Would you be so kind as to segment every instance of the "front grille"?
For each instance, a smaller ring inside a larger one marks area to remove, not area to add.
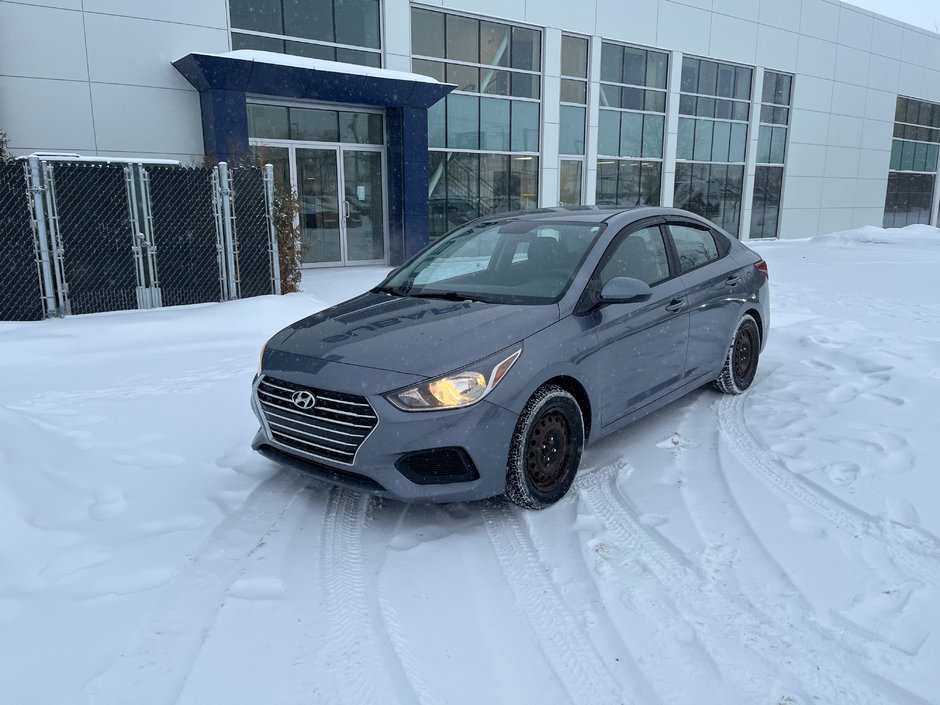
[[[272,439],[284,445],[314,456],[351,465],[357,450],[378,423],[377,416],[366,398],[362,396],[316,389],[274,378],[263,376],[257,386],[257,398]],[[297,392],[310,392],[317,400],[311,408],[303,409],[294,404],[291,397]]]

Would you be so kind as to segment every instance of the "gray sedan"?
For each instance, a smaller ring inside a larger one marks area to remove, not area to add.
[[[290,325],[267,342],[253,386],[252,406],[261,424],[252,447],[279,463],[292,465],[329,482],[406,501],[459,501],[504,494],[521,506],[539,510],[563,498],[577,473],[585,443],[603,436],[707,383],[726,393],[739,393],[751,386],[769,326],[768,273],[762,258],[709,222],[688,212],[663,208],[546,210],[477,220],[446,235],[394,272],[374,290]]]

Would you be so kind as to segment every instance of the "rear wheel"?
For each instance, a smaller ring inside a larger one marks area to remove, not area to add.
[[[506,495],[515,504],[530,509],[542,509],[556,502],[564,496],[570,487],[580,464],[585,438],[584,419],[580,408],[574,397],[562,388],[552,385],[546,385],[538,390],[528,402],[520,415],[511,442],[508,462]]]
[[[721,374],[713,383],[716,389],[727,394],[740,394],[750,387],[756,374],[760,349],[760,333],[756,321],[749,313],[741,318],[736,327],[725,361]]]

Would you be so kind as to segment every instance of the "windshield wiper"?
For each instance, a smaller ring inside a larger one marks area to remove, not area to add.
[[[463,294],[452,292],[420,292],[413,295],[420,298],[435,299],[439,299],[451,301],[465,301],[485,303],[493,303],[493,301],[476,295]]]
[[[397,288],[389,286],[378,286],[371,291],[381,293],[387,293],[395,296],[406,297],[410,295],[407,292]]]

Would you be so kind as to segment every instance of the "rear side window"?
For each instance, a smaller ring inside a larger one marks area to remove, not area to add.
[[[670,224],[669,228],[676,247],[681,272],[686,272],[715,260],[719,259],[719,252],[714,238],[708,230],[682,224]]]
[[[614,245],[600,271],[601,287],[614,277],[630,277],[638,279],[652,286],[670,277],[667,253],[661,230],[658,226],[636,230],[618,243]]]

